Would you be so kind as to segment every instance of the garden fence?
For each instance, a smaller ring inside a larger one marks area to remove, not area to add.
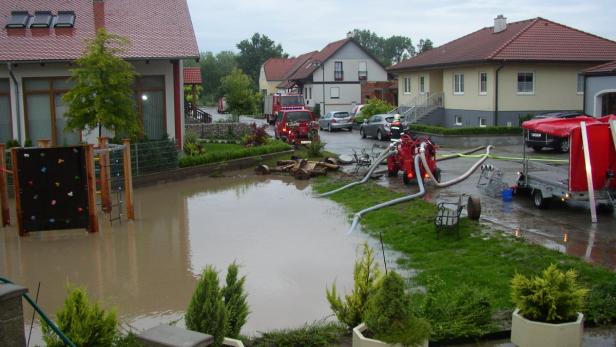
[[[133,176],[138,176],[146,174],[174,169],[178,167],[178,151],[175,140],[167,139],[159,140],[131,143],[131,154],[132,170]]]

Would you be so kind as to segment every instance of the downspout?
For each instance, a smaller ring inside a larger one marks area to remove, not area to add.
[[[499,92],[499,71],[505,66],[502,64],[496,69],[495,74],[495,105],[494,122],[494,126],[498,126],[499,106],[499,96],[498,98]]]
[[[585,73],[584,75],[583,84],[584,82],[583,89],[583,113],[587,115],[591,115],[587,112],[586,95],[587,97],[587,77],[588,77]],[[593,113],[591,116],[595,116]]]
[[[13,81],[15,91],[16,101],[15,103],[16,107],[16,113],[17,135],[17,140],[18,140],[20,144],[22,144],[21,137],[21,117],[20,102],[20,98],[19,87],[18,82],[13,72],[12,67],[10,62],[8,62],[7,65],[8,71],[12,81]]]

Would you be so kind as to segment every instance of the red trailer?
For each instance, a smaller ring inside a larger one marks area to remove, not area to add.
[[[277,93],[264,96],[264,116],[269,124],[273,125],[276,121],[275,117],[280,111],[295,110],[299,110],[306,109],[305,104],[304,97],[300,94],[283,94]]]

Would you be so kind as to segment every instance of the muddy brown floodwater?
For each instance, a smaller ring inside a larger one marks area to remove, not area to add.
[[[360,232],[346,236],[349,224],[346,212],[330,200],[314,198],[309,183],[282,177],[256,177],[246,172],[236,172],[229,177],[193,179],[135,190],[136,221],[110,224],[102,221],[101,233],[91,234],[77,230],[30,233],[28,237],[20,238],[15,227],[0,228],[0,274],[29,288],[34,297],[39,280],[41,284],[39,303],[47,313],[55,313],[65,300],[67,283],[86,287],[91,296],[108,308],[115,307],[122,322],[138,330],[173,321],[183,326],[183,314],[188,304],[200,273],[206,264],[211,264],[220,270],[223,282],[227,265],[235,260],[242,266],[241,273],[247,276],[246,287],[251,313],[243,332],[249,334],[279,328],[293,327],[324,318],[331,314],[325,295],[325,286],[336,280],[341,289],[351,289],[353,265],[358,247],[366,236]],[[31,343],[41,343],[40,330],[36,326]],[[26,307],[26,322],[30,321],[32,311]]]

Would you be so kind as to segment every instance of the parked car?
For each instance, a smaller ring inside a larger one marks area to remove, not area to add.
[[[534,131],[529,131],[525,139],[525,143],[527,147],[530,147],[537,152],[541,151],[545,147],[549,147],[564,153],[569,152],[569,139],[557,137]],[[534,116],[533,119],[563,118],[572,118],[582,115],[577,112],[553,112],[551,113],[545,113]]]
[[[352,127],[353,125],[351,116],[348,112],[336,111],[330,111],[326,115],[319,119],[319,130],[326,129],[330,132],[334,130],[341,129],[346,129],[352,132]]]
[[[391,132],[390,124],[394,120],[394,116],[390,114],[378,114],[370,117],[362,124],[360,126],[360,134],[362,138],[370,137],[374,137],[380,141],[390,138]]]
[[[354,106],[350,114],[352,118],[353,118],[359,114],[360,114],[362,109],[365,105],[364,104],[361,104]]]

